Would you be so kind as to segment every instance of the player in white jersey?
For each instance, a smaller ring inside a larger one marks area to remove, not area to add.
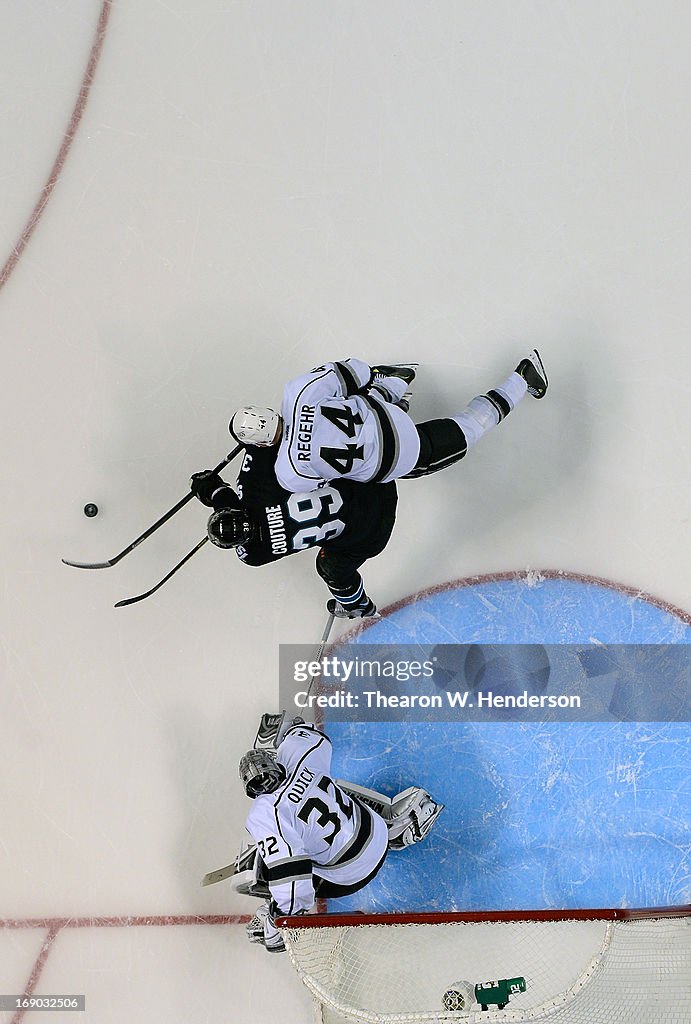
[[[289,727],[275,752],[264,749],[249,750],[240,761],[240,776],[247,794],[254,800],[245,824],[255,846],[242,853],[244,871],[238,873],[252,875],[252,884],[237,890],[270,897],[247,927],[249,941],[260,942],[270,951],[283,951],[284,945],[274,921],[277,916],[309,912],[317,898],[335,898],[352,894],[368,884],[382,867],[389,848],[399,849],[425,838],[442,809],[425,791],[411,787],[392,801],[370,790],[331,779],[332,744],[326,735],[304,722]]]
[[[463,458],[476,441],[505,418],[528,393],[542,399],[549,385],[539,354],[535,349],[502,384],[475,398],[460,414],[415,424],[409,416],[406,390],[416,375],[411,366],[372,366],[358,359],[329,362],[290,382],[285,388],[280,412],[248,405],[234,414],[229,426],[231,434],[245,445],[280,446],[275,467],[278,483],[289,492],[303,493],[340,478],[363,482],[387,482],[404,477],[419,477],[442,469]]]

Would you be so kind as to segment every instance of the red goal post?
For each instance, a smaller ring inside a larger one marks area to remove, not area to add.
[[[689,1024],[691,1016],[691,906],[665,908],[382,914],[321,914],[282,918],[278,921],[296,972],[315,998],[316,1019],[327,1024],[409,1024],[453,1021],[518,1024],[525,1022],[557,1024]],[[525,992],[515,987],[503,1009],[493,1002],[483,1012],[474,987],[488,982],[525,980]],[[445,994],[458,982],[468,982],[465,1009],[445,1009]]]

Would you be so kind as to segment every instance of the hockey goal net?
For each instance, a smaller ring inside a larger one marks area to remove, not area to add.
[[[416,1022],[545,1022],[560,1024],[688,1024],[691,1019],[691,953],[690,906],[636,911],[614,910],[392,915],[332,914],[285,918],[279,921],[293,965],[315,999],[315,1018],[325,1024],[412,1024]],[[490,981],[511,992],[502,1010],[496,988],[474,989]],[[465,1009],[445,1009],[445,1004],[454,1005],[453,993],[463,989],[466,982]],[[496,999],[482,1009],[485,991]],[[526,991],[518,991],[522,979]]]

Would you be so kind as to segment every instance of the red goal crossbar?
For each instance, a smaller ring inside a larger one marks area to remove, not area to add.
[[[438,924],[496,922],[594,920],[627,920],[691,916],[691,904],[677,906],[645,908],[606,908],[584,909],[441,912],[407,912],[387,914],[383,913],[370,914],[357,912],[351,913],[322,913],[279,917],[276,922],[279,928],[296,928],[355,927],[365,925],[401,925],[408,924],[431,925]]]

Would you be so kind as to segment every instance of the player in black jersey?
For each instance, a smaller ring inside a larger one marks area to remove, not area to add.
[[[235,491],[210,469],[196,474],[191,479],[191,491],[204,505],[214,509],[208,521],[208,536],[217,547],[234,548],[240,560],[251,566],[263,565],[307,548],[319,547],[315,568],[333,594],[327,608],[339,617],[366,617],[376,614],[376,607],[367,594],[359,570],[364,562],[380,553],[388,542],[394,526],[397,500],[396,483],[362,484],[347,480],[337,481],[304,494],[292,493],[281,487],[276,478],[275,465],[279,448],[253,448],[245,452]]]

